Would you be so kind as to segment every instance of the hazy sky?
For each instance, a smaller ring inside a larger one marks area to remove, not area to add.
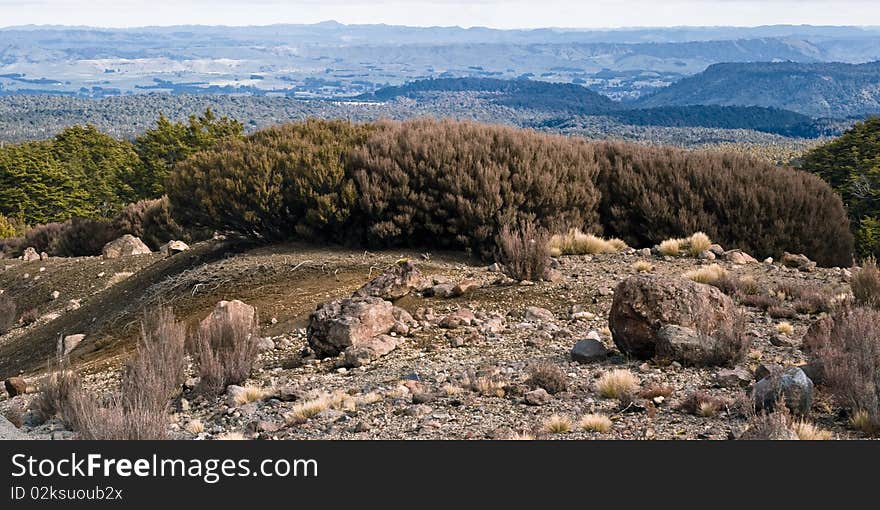
[[[724,25],[747,26],[771,24],[875,25],[880,25],[880,0],[674,0],[670,1],[624,0],[579,1],[575,0],[438,0],[432,1],[370,0],[82,0],[0,0],[0,26],[31,24],[59,24],[121,27],[127,26],[193,24],[216,25],[262,25],[280,23],[312,23],[331,19],[344,23],[381,23],[422,26],[485,26],[501,28],[567,27],[615,27],[693,25]]]

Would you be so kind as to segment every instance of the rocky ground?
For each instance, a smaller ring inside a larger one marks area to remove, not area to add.
[[[131,346],[137,311],[158,301],[171,305],[181,318],[194,325],[222,299],[239,299],[257,308],[264,338],[256,370],[244,388],[232,386],[224,396],[198,396],[192,371],[181,395],[172,402],[171,437],[186,439],[254,438],[266,439],[496,439],[519,438],[586,439],[726,439],[739,436],[748,423],[743,408],[761,365],[801,366],[808,360],[799,347],[805,331],[822,314],[794,306],[784,289],[808,286],[833,301],[849,293],[849,269],[794,268],[719,252],[716,260],[628,250],[622,253],[559,257],[549,281],[518,283],[460,254],[355,251],[292,245],[257,248],[193,264],[176,273],[161,273],[131,289],[126,306],[115,309],[116,319],[82,330],[52,330],[53,334],[86,334],[85,340],[70,353],[93,392],[109,391],[116,383],[126,348],[110,349],[110,345]],[[777,297],[785,310],[738,304],[751,345],[736,367],[694,367],[668,359],[641,360],[620,351],[611,336],[609,317],[617,284],[637,274],[685,281],[684,273],[718,264],[729,276]],[[33,300],[39,320],[0,337],[0,352],[20,352],[32,342],[46,342],[50,324],[91,304],[95,310],[120,282],[169,261],[156,254],[104,261],[98,258],[36,261],[0,261],[0,287],[17,297],[35,293],[51,297]],[[319,304],[346,297],[403,258],[412,260],[423,277],[393,303],[410,314],[379,334],[391,352],[378,357],[374,351],[354,362],[345,355],[323,358],[308,341],[309,316]],[[28,411],[44,364],[23,357],[18,369],[7,364],[1,378],[23,375],[30,392],[14,397],[0,397],[0,410],[32,438],[75,438],[57,418],[37,425]],[[820,386],[816,388],[807,419],[841,439],[859,438]],[[638,388],[627,398],[603,398],[597,387],[602,374],[623,368],[636,376]],[[692,414],[680,406],[696,391],[717,399],[712,411]],[[598,340],[608,350],[591,359],[573,359],[572,349],[579,340]],[[578,426],[580,417],[601,413],[612,422],[608,431],[587,431]],[[536,385],[533,374],[538,366],[553,374],[550,381]]]

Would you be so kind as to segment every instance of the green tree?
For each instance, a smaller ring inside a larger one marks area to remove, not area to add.
[[[142,162],[142,167],[132,184],[139,198],[158,198],[165,193],[165,181],[175,164],[202,150],[209,148],[224,140],[239,139],[243,136],[243,126],[240,122],[224,117],[217,118],[209,107],[201,116],[190,116],[187,123],[173,122],[161,114],[155,128],[148,130],[134,140],[136,150]]]

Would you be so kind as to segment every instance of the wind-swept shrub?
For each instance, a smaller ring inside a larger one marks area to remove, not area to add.
[[[869,306],[875,308],[880,308],[880,270],[877,265],[875,257],[871,256],[866,259],[862,268],[855,271],[851,281],[851,286],[856,303],[862,305]]]
[[[241,314],[228,314],[219,319],[214,319],[200,327],[193,349],[200,373],[199,391],[208,394],[220,394],[230,385],[243,383],[250,376],[258,354],[259,328],[256,318],[249,318]]]
[[[549,236],[547,232],[538,228],[531,222],[526,221],[519,227],[515,229],[505,225],[498,236],[498,256],[504,268],[505,273],[512,278],[522,281],[527,280],[533,281],[541,278],[548,266],[550,259]]]
[[[153,250],[158,250],[160,246],[171,240],[191,241],[206,237],[186,230],[174,219],[171,213],[168,197],[163,197],[158,199],[148,200],[142,200],[128,205],[119,212],[114,219],[114,225],[119,235],[130,234],[138,237]]]
[[[100,254],[104,245],[119,236],[113,223],[108,220],[76,217],[62,224],[57,236],[48,251],[51,255],[65,257],[92,256]]]
[[[0,335],[4,334],[10,330],[15,325],[16,319],[16,305],[13,299],[5,294],[0,294]]]

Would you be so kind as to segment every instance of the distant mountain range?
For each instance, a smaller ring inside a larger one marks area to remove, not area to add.
[[[153,92],[270,95],[298,97],[350,97],[421,79],[474,77],[504,79],[527,78],[544,81],[582,85],[615,100],[632,100],[648,95],[718,63],[788,61],[802,63],[844,62],[856,64],[880,60],[880,28],[795,26],[654,28],[610,30],[572,30],[562,29],[506,30],[447,27],[420,28],[382,25],[346,25],[330,22],[309,25],[279,25],[260,27],[217,27],[193,26],[104,29],[84,27],[15,27],[0,29],[0,94],[48,94],[97,97]]]
[[[840,117],[861,116],[880,113],[880,61],[857,65],[838,63],[786,63],[734,63],[714,64],[702,73],[681,80],[661,90],[641,98],[635,104],[644,107],[698,105],[747,105],[786,109],[813,117]]]

